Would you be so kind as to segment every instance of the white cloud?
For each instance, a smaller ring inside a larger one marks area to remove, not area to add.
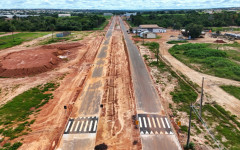
[[[240,0],[185,0],[8,0],[7,2],[2,0],[1,2],[0,0],[0,9],[15,8],[45,8],[68,9],[175,9],[208,8],[231,7],[240,7]]]

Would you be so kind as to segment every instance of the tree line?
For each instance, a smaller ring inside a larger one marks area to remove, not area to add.
[[[139,13],[135,16],[131,16],[130,19],[131,23],[135,25],[135,26],[139,26],[141,24],[157,24],[162,27],[168,28],[169,27],[176,29],[185,28],[187,25],[192,24],[196,24],[205,27],[213,27],[234,26],[240,26],[240,14],[235,12],[224,12],[211,14],[205,13],[200,13],[195,11],[183,12],[176,14],[172,13],[168,14],[162,13],[149,13],[139,14]]]
[[[0,31],[3,32],[8,32],[13,30],[18,31],[52,31],[53,29],[57,31],[72,31],[91,30],[99,26],[106,21],[106,18],[102,16],[98,15],[88,14],[80,14],[77,16],[67,17],[47,16],[31,16],[24,18],[17,18],[15,15],[12,20],[7,20],[3,17],[0,18]]]

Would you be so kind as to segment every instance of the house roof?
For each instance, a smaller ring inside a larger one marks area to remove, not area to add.
[[[148,24],[146,25],[139,25],[140,28],[161,28],[156,24]]]

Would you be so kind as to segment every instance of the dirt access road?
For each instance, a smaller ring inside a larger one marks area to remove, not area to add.
[[[233,96],[227,93],[218,86],[225,84],[226,85],[231,85],[240,86],[240,82],[222,78],[220,78],[213,76],[204,74],[196,71],[190,68],[181,62],[179,61],[168,52],[168,49],[172,47],[174,45],[165,42],[169,41],[171,35],[178,36],[179,32],[168,30],[167,33],[162,33],[161,35],[161,39],[155,41],[160,43],[160,53],[165,60],[169,63],[171,64],[171,65],[174,69],[179,71],[186,76],[193,82],[198,84],[200,87],[202,84],[202,77],[206,78],[205,79],[204,86],[204,91],[205,93],[210,95],[211,97],[211,101],[215,101],[233,114],[238,116],[239,118],[240,116],[240,111],[239,113],[240,105],[240,101]],[[207,37],[206,38],[202,38],[195,40],[189,42],[193,43],[213,43],[216,39],[212,38],[207,35]],[[205,98],[204,102],[208,102]]]
[[[141,149],[141,143],[139,131],[135,127],[135,126],[131,116],[136,115],[136,108],[134,99],[133,95],[130,71],[126,47],[124,45],[123,35],[120,28],[119,20],[117,19],[116,25],[113,34],[110,51],[110,54],[108,58],[108,64],[109,64],[106,76],[105,87],[104,86],[105,92],[102,101],[103,107],[101,111],[96,140],[96,145],[103,143],[108,144],[108,149],[112,150],[119,149],[126,149],[137,150]]]

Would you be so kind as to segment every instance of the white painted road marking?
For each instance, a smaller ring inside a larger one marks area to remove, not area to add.
[[[151,122],[149,117],[147,117],[149,124],[150,129],[152,126],[151,127]]]
[[[73,121],[73,125],[71,127],[70,131],[71,133],[73,129],[75,124],[75,121]]]
[[[147,126],[146,122],[145,117],[143,117],[144,123],[145,128],[147,128]]]
[[[91,131],[93,120],[91,120],[90,124],[89,131]]]
[[[81,121],[78,121],[76,126],[75,129],[75,133],[77,130],[78,126],[80,122]]]
[[[142,123],[141,118],[140,116],[139,119],[140,127],[142,127]]]
[[[69,127],[71,123],[71,121],[69,121],[66,129],[65,132],[67,132]]]
[[[81,132],[84,122],[84,119],[81,123],[81,126],[79,130]]]
[[[167,124],[168,128],[170,128],[167,118],[165,118],[165,120]]]
[[[157,118],[157,122],[160,129],[161,128],[160,121],[159,123],[159,118]]]
[[[163,125],[163,128],[166,128],[164,122],[162,118],[161,117],[161,121]]]
[[[96,131],[97,123],[99,121],[96,120],[95,122],[93,131]]]
[[[154,128],[156,128],[156,125],[154,117],[152,117],[152,120]]]
[[[87,120],[84,130],[84,132],[86,132],[88,125],[88,120]]]

